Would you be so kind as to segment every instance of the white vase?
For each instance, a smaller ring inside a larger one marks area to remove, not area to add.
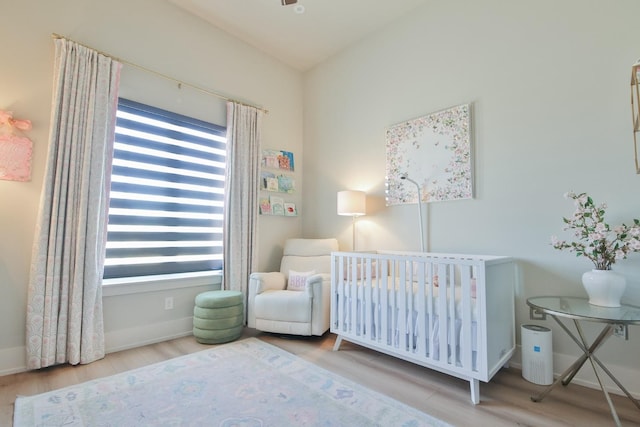
[[[626,287],[626,281],[625,277],[610,270],[598,270],[595,269],[585,272],[582,276],[583,285],[589,297],[589,304],[605,307],[620,307],[620,301]]]

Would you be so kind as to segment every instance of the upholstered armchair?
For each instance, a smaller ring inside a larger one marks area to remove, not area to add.
[[[288,239],[285,243],[279,272],[255,272],[250,275],[248,303],[248,326],[261,331],[297,335],[323,335],[330,327],[330,292],[331,252],[338,250],[337,239]]]

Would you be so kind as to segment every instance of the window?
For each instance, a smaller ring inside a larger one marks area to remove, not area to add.
[[[118,105],[114,149],[104,278],[107,279],[217,270],[222,269],[222,242],[226,145],[226,128],[120,98]]]

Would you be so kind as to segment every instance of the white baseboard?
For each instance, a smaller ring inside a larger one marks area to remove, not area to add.
[[[110,353],[170,340],[192,334],[193,322],[193,317],[188,317],[169,321],[157,323],[105,333],[105,345],[106,353]],[[23,346],[5,349],[0,349],[0,376],[8,375],[27,371],[26,362],[26,348]]]
[[[107,353],[111,353],[160,342],[166,341],[185,336],[191,335],[193,328],[193,317],[188,317],[157,323],[144,325],[139,327],[131,328],[105,333],[105,348]]]
[[[601,360],[605,365],[635,399],[640,399],[640,370],[606,363]],[[587,360],[576,376],[573,378],[572,383],[594,389],[600,390],[600,386],[588,360]],[[572,356],[553,352],[553,362],[554,380],[575,362],[579,355]],[[624,395],[623,391],[613,383],[606,373],[598,366],[598,373],[603,381],[608,392],[619,395]],[[522,369],[522,363],[521,346],[517,346],[516,351],[513,357],[509,362],[511,366]]]
[[[0,349],[0,376],[8,375],[21,372],[25,372],[27,370],[26,365],[26,348],[23,346],[4,349]]]

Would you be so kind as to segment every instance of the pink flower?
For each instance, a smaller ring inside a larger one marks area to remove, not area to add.
[[[595,232],[588,235],[588,240],[592,242],[595,242],[604,239],[606,236],[602,233]]]
[[[563,218],[565,231],[572,232],[577,241],[571,242],[559,241],[552,236],[552,244],[555,249],[566,250],[587,258],[593,262],[597,269],[604,270],[610,270],[612,265],[618,260],[625,259],[630,252],[640,252],[640,220],[634,219],[631,227],[624,224],[611,228],[605,221],[604,217],[607,204],[596,205],[586,193],[576,194],[568,191],[564,196],[574,200],[576,206],[572,217]]]

